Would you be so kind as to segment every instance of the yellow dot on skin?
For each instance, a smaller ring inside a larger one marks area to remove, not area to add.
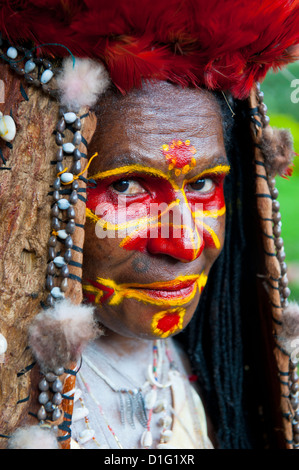
[[[170,164],[168,168],[170,170],[172,170],[174,168],[174,164]]]
[[[180,141],[177,141],[177,146],[181,146],[182,145],[182,141],[178,140]]]
[[[186,140],[185,143],[186,146],[189,146],[190,144],[190,140]]]
[[[181,174],[181,170],[177,169],[175,171],[175,175],[178,176]]]
[[[192,167],[196,166],[196,162],[195,158],[192,158],[191,161],[191,165]]]
[[[169,146],[165,144],[163,145],[162,146],[162,150],[166,151],[166,153],[169,149]]]
[[[182,173],[185,174],[189,172],[190,168],[190,166],[189,165],[185,165],[182,170]]]
[[[174,166],[175,166],[176,163],[175,159],[172,159],[171,161]]]

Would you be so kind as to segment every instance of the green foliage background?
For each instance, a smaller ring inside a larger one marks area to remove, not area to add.
[[[297,61],[278,73],[270,72],[267,76],[265,80],[261,85],[261,89],[264,93],[265,97],[264,101],[268,108],[267,114],[270,118],[270,124],[274,127],[290,129],[293,135],[295,152],[299,154],[299,64]],[[290,287],[292,292],[291,299],[299,301],[299,156],[294,158],[294,171],[292,177],[288,180],[278,177],[276,179],[282,216],[282,235],[285,244],[286,258],[289,268]],[[293,95],[293,100],[298,102],[292,102],[291,97]]]

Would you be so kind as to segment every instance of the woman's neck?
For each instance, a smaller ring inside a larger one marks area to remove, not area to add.
[[[100,343],[101,348],[104,353],[115,360],[121,360],[125,362],[133,360],[138,360],[137,364],[142,364],[144,359],[147,363],[150,359],[149,353],[152,349],[154,342],[155,341],[141,338],[135,338],[123,336],[116,333],[110,330],[106,330],[104,335],[101,336],[98,340]]]

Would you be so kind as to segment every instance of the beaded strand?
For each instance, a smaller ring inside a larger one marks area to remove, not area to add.
[[[144,448],[150,448],[152,445],[153,439],[152,441],[151,427],[151,423],[153,411],[153,406],[152,406],[149,411],[148,419],[147,424],[147,428],[145,432],[143,434],[141,438],[141,443]],[[155,341],[153,345],[153,367],[152,365],[155,382],[156,381],[158,381],[157,368],[157,352],[158,354],[157,342]],[[152,385],[152,389],[155,393],[157,389],[157,388],[156,384]]]
[[[51,210],[51,231],[48,243],[48,262],[46,274],[45,285],[48,294],[44,308],[53,307],[55,302],[63,298],[68,288],[69,264],[72,260],[73,237],[76,227],[75,220],[76,216],[75,207],[78,201],[79,178],[87,169],[91,161],[97,154],[92,157],[83,171],[81,167],[81,153],[78,147],[82,143],[81,126],[81,119],[74,111],[61,107],[59,111],[59,118],[55,131],[55,142],[58,148],[56,154],[56,177],[53,183],[51,192],[53,199]],[[36,57],[33,51],[20,46],[12,46],[7,40],[3,40],[0,33],[0,50],[1,58],[7,62],[12,70],[23,77],[28,85],[39,87],[49,95],[57,99],[58,95],[53,78],[56,71],[51,61],[45,58]],[[61,418],[62,412],[60,408],[63,398],[62,394],[63,386],[62,381],[59,377],[65,372],[63,367],[58,367],[53,371],[40,371],[45,375],[39,383],[39,392],[38,401],[41,406],[36,414],[38,419],[43,426],[48,419],[54,423]],[[73,158],[71,172],[67,172],[68,168],[64,168],[63,159],[72,156]],[[64,133],[67,129],[73,134],[71,142],[64,142]],[[66,185],[66,189],[61,188]]]
[[[28,85],[32,85],[36,87],[41,87],[43,91],[55,98],[58,96],[57,89],[49,85],[56,71],[51,61],[44,58],[34,56],[33,50],[29,50],[22,46],[12,46],[9,41],[2,39],[0,32],[0,52],[1,58],[5,60],[13,71],[24,78]]]
[[[272,175],[268,174],[267,177],[269,190],[272,198],[272,209],[273,231],[274,244],[276,249],[276,256],[280,264],[281,276],[279,280],[279,287],[281,306],[282,308],[286,308],[289,304],[288,299],[291,293],[291,291],[288,285],[287,269],[287,265],[285,261],[286,256],[284,248],[284,242],[281,236],[281,220],[280,205],[278,200],[279,192],[275,185],[276,185],[276,180]],[[290,357],[289,364],[289,377],[290,403],[292,410],[293,448],[299,448],[299,391],[297,368],[297,363],[293,363]],[[258,84],[258,98],[260,103],[258,108],[263,127],[269,126],[270,118],[266,115],[267,107],[263,101],[265,97]]]
[[[102,407],[92,392],[90,387],[89,385],[84,378],[81,371],[80,373],[79,373],[79,374],[82,381],[86,389],[93,400],[97,406],[99,410],[101,415],[103,418],[108,429],[114,438],[117,444],[120,449],[124,449],[118,438],[112,427],[110,425],[104,412]]]

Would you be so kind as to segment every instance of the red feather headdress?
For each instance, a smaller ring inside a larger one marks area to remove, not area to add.
[[[190,85],[203,86],[213,90],[230,90],[235,97],[244,98],[248,95],[253,83],[262,80],[270,68],[276,69],[298,59],[299,29],[299,0],[163,0],[67,0],[0,0],[0,30],[3,36],[12,42],[29,41],[35,46],[41,46],[40,53],[62,57],[69,54],[67,47],[74,56],[93,58],[104,63],[114,84],[123,92],[141,85],[142,80],[152,78],[166,80],[186,86]],[[64,48],[48,44],[60,43]]]

